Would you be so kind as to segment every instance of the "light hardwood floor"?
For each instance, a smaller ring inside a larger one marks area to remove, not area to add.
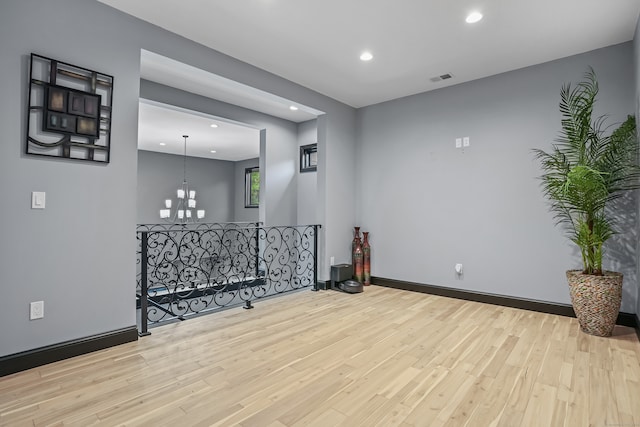
[[[613,338],[597,338],[580,333],[575,319],[372,286],[362,294],[349,295],[332,291],[305,291],[255,304],[255,310],[235,309],[153,329],[152,335],[132,343],[0,378],[0,424],[10,426],[33,425],[91,425],[198,426],[221,425],[264,426],[473,426],[640,426],[640,344],[632,328],[617,327]]]

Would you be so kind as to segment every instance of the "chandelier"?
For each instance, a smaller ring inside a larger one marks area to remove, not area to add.
[[[174,223],[183,223],[194,222],[205,217],[205,210],[195,210],[196,206],[196,191],[189,188],[186,176],[186,161],[187,157],[186,150],[186,144],[188,135],[183,135],[184,141],[183,172],[183,180],[181,188],[177,188],[177,198],[176,209],[172,212],[172,199],[165,199],[165,208],[160,210],[160,217],[166,221]]]

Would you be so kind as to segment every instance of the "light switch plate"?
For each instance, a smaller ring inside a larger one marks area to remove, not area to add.
[[[46,201],[46,193],[44,192],[32,192],[31,203],[31,208],[34,209],[45,209]]]
[[[462,146],[462,139],[460,138],[456,138],[455,143],[456,148],[461,148]]]

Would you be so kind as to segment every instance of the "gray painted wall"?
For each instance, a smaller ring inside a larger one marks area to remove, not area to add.
[[[447,88],[371,106],[358,111],[359,190],[358,195],[360,225],[371,232],[372,274],[376,276],[561,303],[570,302],[564,270],[580,267],[579,255],[556,227],[539,187],[540,169],[531,152],[532,148],[548,149],[559,131],[560,117],[558,110],[559,92],[563,83],[580,80],[588,65],[593,66],[598,75],[601,90],[596,113],[610,113],[612,121],[619,122],[634,111],[633,93],[628,89],[633,83],[632,44],[627,43]],[[637,208],[629,203],[624,207],[626,233],[608,244],[606,267],[622,271],[625,275],[622,311],[634,312],[636,308],[637,276],[636,269]],[[471,146],[464,150],[455,148],[455,138],[470,136]],[[453,266],[458,262],[464,265],[463,279],[456,279]]]
[[[351,141],[356,138],[355,127],[352,127],[352,117],[348,114],[343,115],[326,115],[318,117],[318,165],[317,180],[318,202],[317,220],[322,226],[320,238],[321,245],[326,249],[321,254],[319,265],[324,265],[324,271],[319,271],[319,280],[329,280],[330,258],[335,257],[335,263],[351,262],[351,242],[353,238],[353,227],[357,225],[355,217],[356,150],[352,148]]]
[[[3,130],[3,141],[0,145],[0,190],[5,206],[0,221],[0,282],[3,294],[0,302],[0,355],[8,354],[135,325],[134,300],[135,254],[137,126],[137,104],[139,80],[139,50],[126,48],[135,34],[118,24],[127,22],[96,2],[79,1],[44,1],[3,1],[0,16],[0,110],[0,126]],[[32,51],[115,76],[111,157],[110,165],[97,165],[81,162],[24,156],[28,56]],[[31,191],[46,191],[46,210],[30,210]],[[28,318],[30,301],[44,300],[44,319],[32,321]]]
[[[0,356],[135,325],[134,295],[135,252],[137,139],[137,113],[139,94],[139,56],[142,48],[243,83],[325,112],[321,143],[326,161],[337,167],[355,160],[355,110],[323,95],[122,13],[96,1],[76,0],[6,0],[1,3],[0,26],[0,120],[4,141],[0,146],[0,192],[7,207],[0,219],[0,282],[4,286],[0,308],[0,324],[12,326],[0,329]],[[113,75],[115,80],[112,138],[112,162],[105,166],[24,156],[25,96],[27,92],[28,55],[31,51]],[[355,221],[355,205],[344,185],[355,181],[353,167],[332,170],[330,178],[322,167],[319,172],[322,221],[326,221],[321,238],[321,263],[328,252],[349,254],[349,238],[344,236]],[[266,214],[276,222],[296,223],[295,178],[286,163],[295,164],[295,155],[279,148],[297,146],[295,126],[280,124],[272,134],[284,138],[270,145],[265,161],[286,171],[271,181],[275,195]],[[30,191],[47,191],[47,210],[33,211],[29,209]],[[29,301],[45,300],[45,320],[28,321]],[[329,278],[326,264],[319,277]],[[340,215],[327,212],[341,206]],[[86,304],[87,297],[101,304]],[[170,96],[165,102],[176,104]]]
[[[298,176],[297,195],[297,216],[298,224],[302,225],[317,224],[317,172],[308,172],[300,173],[300,157],[298,153],[296,167],[296,172]],[[312,120],[298,124],[298,145],[301,146],[317,143],[317,120]]]
[[[234,162],[234,180],[235,184],[234,199],[234,222],[255,222],[259,221],[259,208],[245,208],[245,169],[247,168],[259,166],[259,158],[242,161]]]
[[[171,199],[173,204],[172,214],[175,210],[177,201],[176,190],[181,187],[183,179],[183,156],[140,150],[138,151],[137,216],[138,223],[160,223],[159,210],[164,208],[164,199]],[[235,166],[237,162],[191,157],[187,157],[187,180],[190,190],[196,190],[196,209],[206,209],[205,222],[234,222]]]
[[[640,18],[637,23],[633,43],[633,64],[635,87],[635,110],[637,125],[640,120]],[[636,291],[636,312],[640,319],[640,281],[636,281],[637,290]],[[640,251],[638,251],[638,277],[640,277]],[[637,131],[640,139],[640,127],[637,126]],[[640,204],[639,206],[639,212],[640,210]]]

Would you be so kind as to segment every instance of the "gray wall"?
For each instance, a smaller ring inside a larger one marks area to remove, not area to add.
[[[296,165],[296,172],[298,176],[297,193],[297,218],[298,224],[302,225],[317,224],[317,172],[308,172],[300,173],[300,157],[298,153]],[[298,145],[301,146],[317,143],[317,120],[312,120],[298,124]]]
[[[234,180],[235,184],[234,199],[234,222],[255,222],[259,221],[259,208],[245,208],[245,169],[247,168],[259,166],[260,158],[258,158],[235,162],[234,165]]]
[[[6,207],[0,219],[0,282],[4,286],[0,307],[0,324],[12,326],[0,328],[0,356],[134,325],[135,230],[136,218],[137,113],[140,86],[139,71],[140,49],[145,49],[323,111],[321,145],[326,161],[335,166],[352,165],[355,158],[355,110],[325,96],[127,15],[95,1],[79,0],[3,0],[0,16],[0,122],[4,140],[0,147],[0,192]],[[27,92],[28,55],[31,51],[113,75],[115,79],[112,137],[112,162],[107,166],[24,156],[25,96]],[[355,181],[353,167],[336,169],[330,177],[322,167],[319,172],[322,221],[326,221],[321,238],[321,278],[328,278],[325,253],[348,253],[349,244],[345,234],[354,223],[355,205],[344,185]],[[277,221],[296,222],[295,181],[292,173],[273,178],[274,196],[266,213]],[[269,145],[266,162],[284,168],[287,162],[295,163],[295,155],[283,154],[279,147],[297,146],[295,126],[282,124],[280,133],[284,139]],[[29,209],[31,191],[47,191],[47,210],[33,211]],[[45,300],[45,320],[28,321],[29,301]],[[340,206],[340,216],[330,212]],[[100,304],[86,304],[88,298]]]
[[[324,266],[324,271],[319,271],[319,280],[329,280],[330,258],[335,256],[335,263],[351,262],[351,242],[353,238],[353,228],[356,224],[355,215],[355,205],[356,159],[356,151],[352,146],[350,142],[356,138],[355,127],[352,127],[352,116],[346,112],[340,115],[323,115],[318,118],[318,162],[317,181],[318,201],[317,222],[322,225],[320,236],[321,249],[324,246],[319,265]]]
[[[640,17],[636,26],[636,28],[633,43],[633,63],[635,86],[635,110],[637,125],[640,120]],[[640,318],[640,281],[636,282],[637,288],[637,297],[636,312],[638,315],[639,320]],[[638,277],[640,277],[640,250],[638,256]],[[637,126],[637,131],[640,139],[640,126]]]
[[[358,139],[359,169],[358,200],[360,225],[371,232],[372,274],[376,276],[561,303],[570,302],[564,271],[581,266],[579,254],[556,227],[539,187],[540,169],[531,152],[532,148],[548,149],[559,131],[560,115],[558,111],[559,94],[562,83],[580,80],[590,64],[597,71],[601,89],[596,114],[610,113],[613,122],[619,122],[634,111],[632,84],[632,43],[615,46],[447,88],[371,106],[358,111]],[[622,271],[625,275],[622,311],[635,312],[637,286],[636,263],[637,209],[629,205],[624,212],[627,223],[623,236],[610,242],[606,267]],[[464,150],[455,148],[455,138],[470,136],[471,146]],[[459,262],[464,266],[463,279],[456,279],[454,265]]]
[[[77,0],[44,2],[15,0],[2,2],[0,21],[0,117],[3,141],[0,145],[0,192],[5,208],[0,219],[0,282],[3,294],[0,302],[0,356],[77,338],[135,325],[134,301],[136,200],[137,104],[139,80],[139,49],[127,48],[134,36],[126,24],[130,22],[97,3]],[[109,165],[97,165],[81,162],[24,156],[26,94],[28,77],[28,56],[32,51],[115,76],[111,157]],[[28,319],[30,301],[44,300],[45,319],[33,321]],[[30,210],[31,191],[46,191],[46,210]],[[53,21],[57,30],[52,32]]]
[[[183,156],[140,150],[138,151],[137,216],[138,223],[158,223],[163,221],[159,218],[159,210],[164,208],[164,199],[171,199],[173,204],[172,209],[173,214],[177,205],[176,190],[181,187],[183,179]],[[205,222],[234,222],[235,166],[235,162],[194,157],[187,157],[187,180],[190,190],[196,190],[196,209],[206,209]]]

